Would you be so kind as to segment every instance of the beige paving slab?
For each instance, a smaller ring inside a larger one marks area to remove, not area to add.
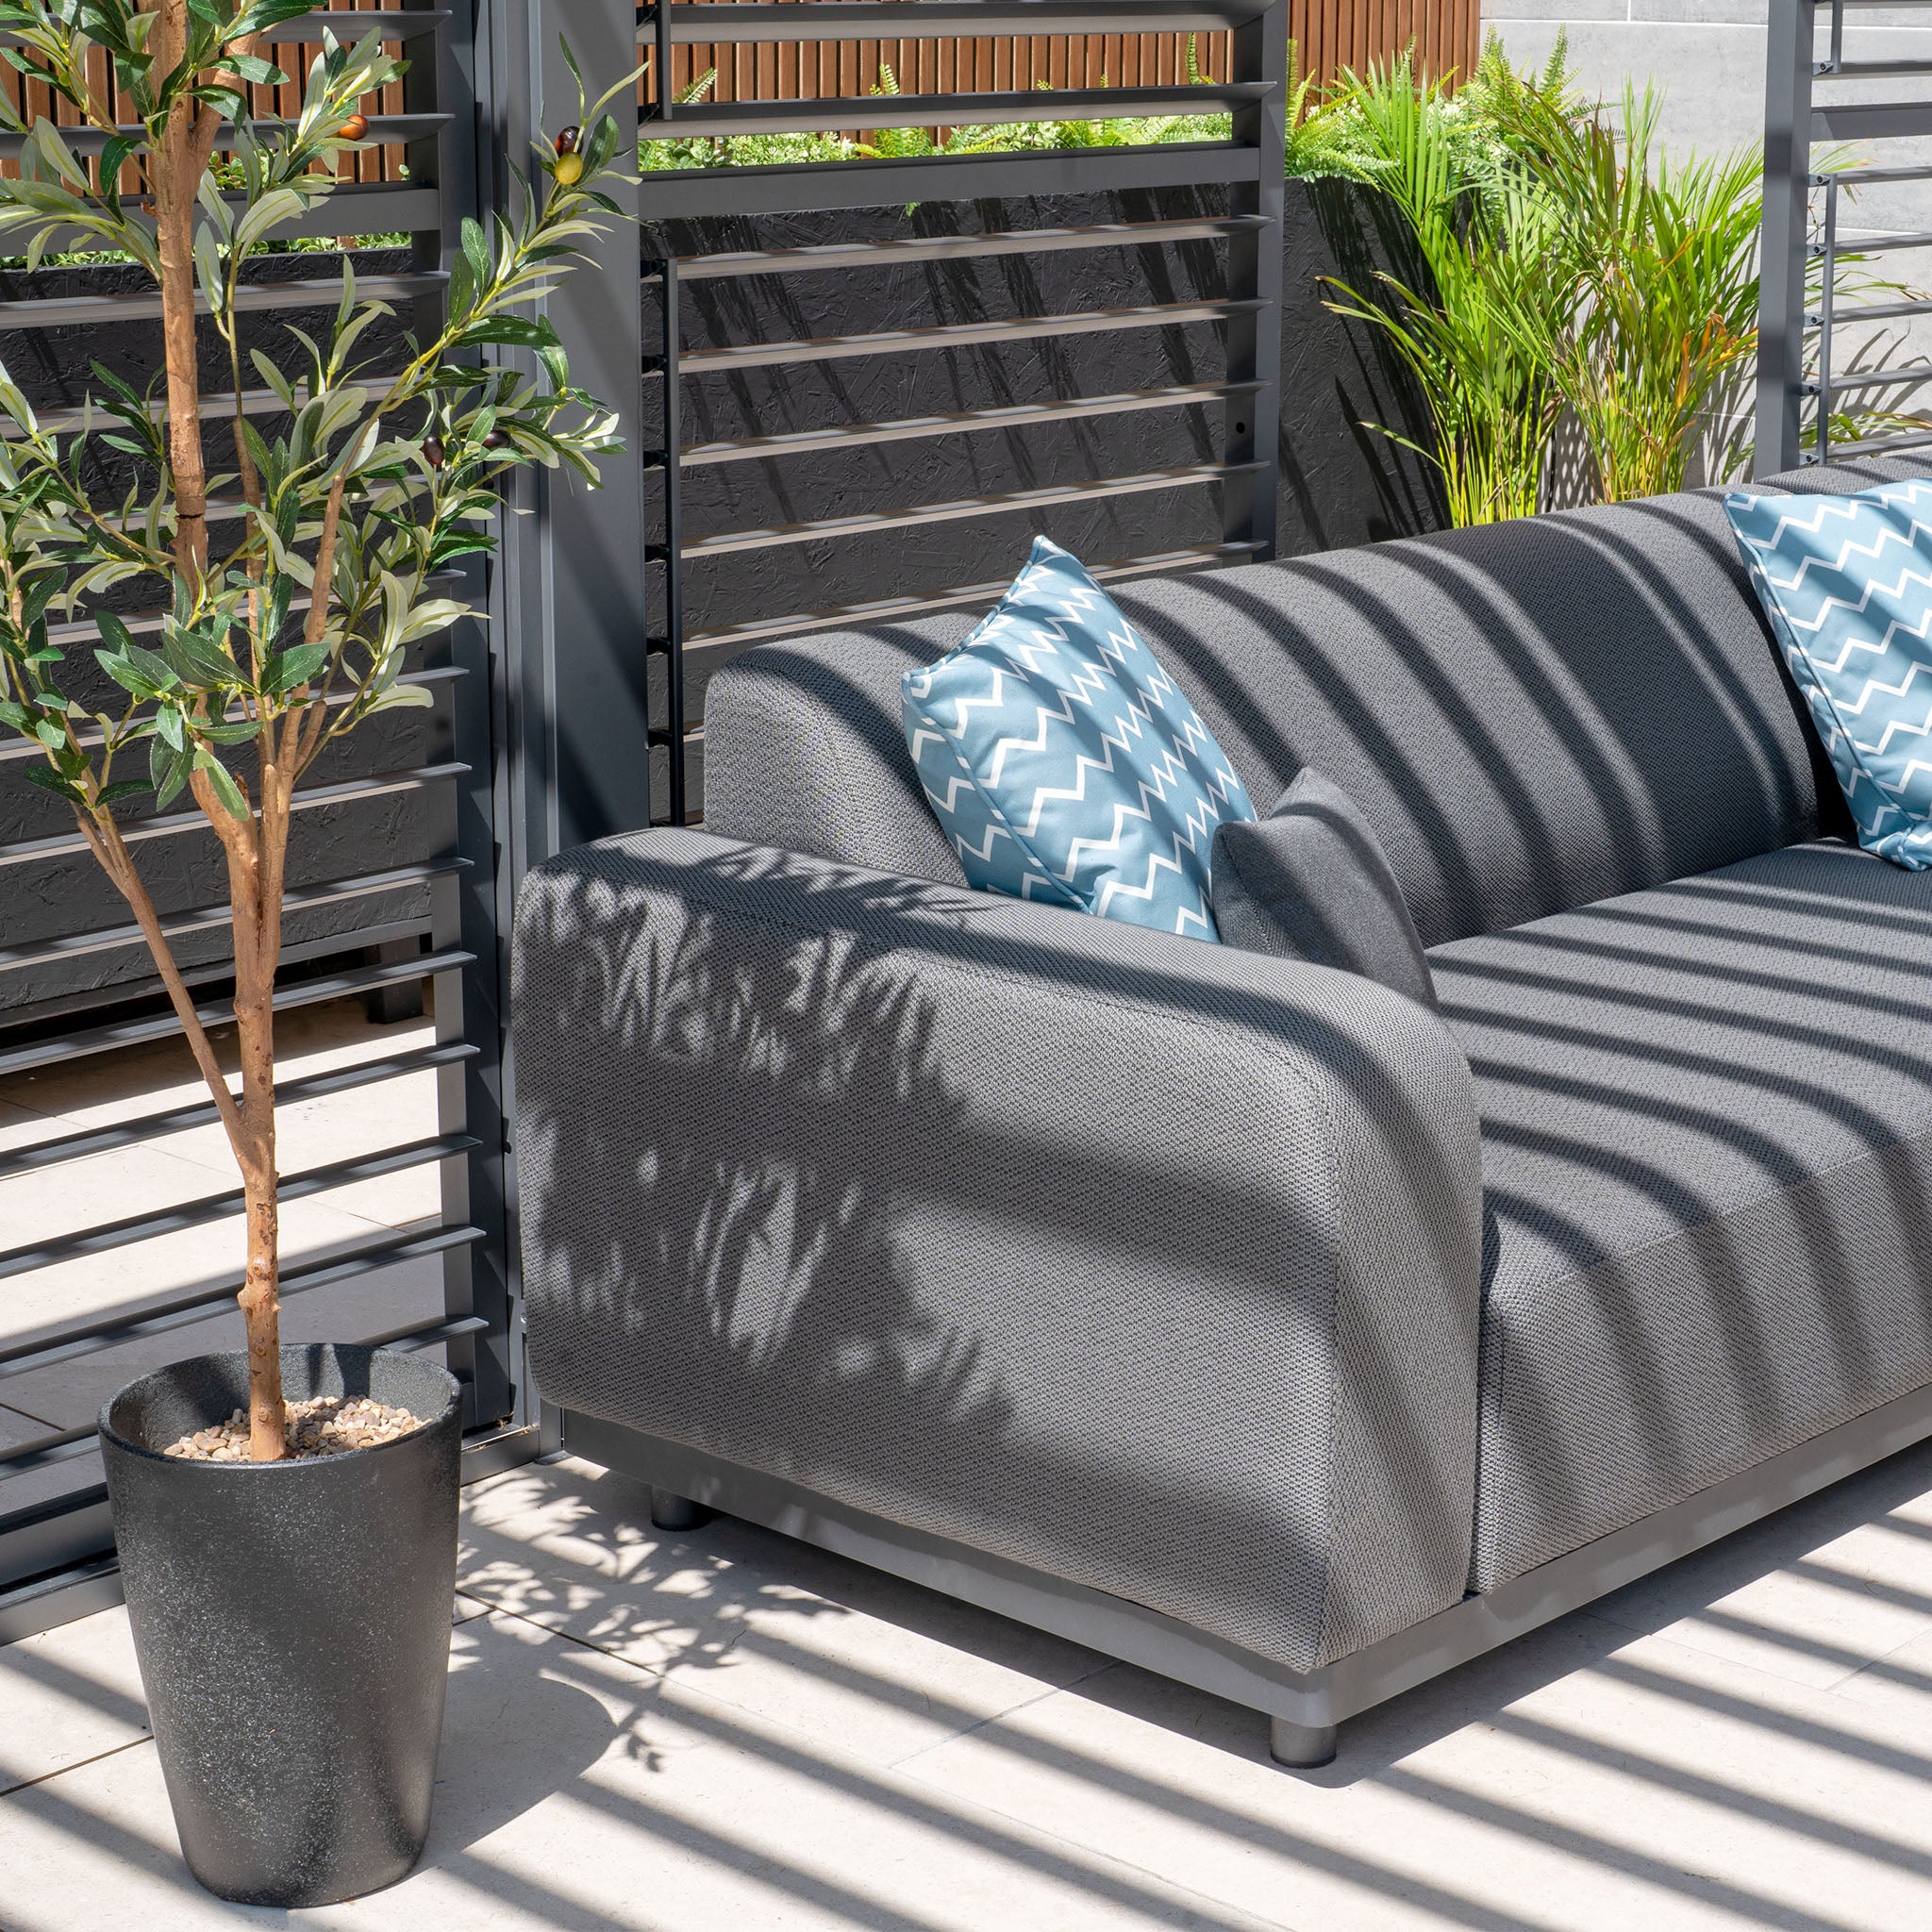
[[[0,1100],[0,1156],[17,1147],[33,1144],[52,1137],[60,1131],[60,1124],[50,1116],[6,1100]]]
[[[1818,1688],[1827,1688],[1932,1630],[1932,1445],[1922,1445],[1600,1602],[1593,1609],[1604,1620]]]
[[[1451,1926],[1573,1932],[1704,1932],[1774,1925],[1799,1932],[1902,1932],[1932,1924],[1932,1757],[1923,1725],[1659,1638],[1634,1639],[1583,1615],[1354,1721],[1336,1766],[1298,1777],[1268,1767],[1259,1728],[1248,1715],[1124,1667],[1022,1708],[899,1767],[956,1797],[1052,1821],[1057,1834],[1099,1852],[1128,1856],[1228,1904],[1331,1932],[1409,1932]]]
[[[1917,1725],[1924,1736],[1932,1740],[1932,1634],[1926,1634],[1858,1668],[1831,1686],[1831,1694],[1859,1705],[1887,1711],[1902,1722]]]
[[[655,1672],[670,1673],[741,1708],[830,1738],[875,1761],[890,1762],[1105,1666],[1094,1654],[738,1522],[719,1518],[686,1538],[653,1530],[642,1487],[581,1464],[566,1463],[508,1473],[468,1501],[459,1579],[464,1591]]]
[[[47,1433],[47,1425],[37,1418],[0,1406],[0,1450],[10,1448]]]
[[[423,1866],[391,1890],[340,1906],[287,1915],[224,1908],[197,1892],[180,1867],[153,1750],[131,1749],[0,1799],[0,1894],[15,1932],[186,1932],[243,1923],[368,1932],[455,1924],[495,1932],[846,1932],[857,1926],[890,1932],[1262,1932],[1280,1924],[1201,1900],[1142,1864],[1061,1844],[1039,1827],[917,1786],[851,1752],[841,1739],[803,1735],[516,1619],[491,1615],[458,1628],[434,1828]]]
[[[125,1611],[106,1611],[0,1648],[0,1793],[136,1742],[148,1735],[146,1709]],[[0,1891],[0,1926],[5,1924],[5,1893]]]

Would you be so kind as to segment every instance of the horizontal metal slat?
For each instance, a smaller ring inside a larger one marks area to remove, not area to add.
[[[1932,312],[1932,298],[1884,303],[1863,304],[1834,308],[1833,320],[1834,327],[1849,326],[1861,322],[1873,322],[1910,315]],[[1823,326],[1823,314],[1813,310],[1805,317],[1807,326],[1817,328]]]
[[[115,295],[78,295],[0,302],[0,331],[120,324],[160,317],[160,296],[157,291]],[[320,278],[250,285],[238,291],[237,310],[254,312],[307,308],[334,308],[340,301],[343,284],[340,278]],[[411,300],[440,292],[448,278],[441,270],[415,274],[357,277],[358,293],[364,298],[387,301]],[[206,298],[196,290],[196,312],[206,312]]]
[[[853,536],[999,514],[1019,510],[1215,482],[1263,467],[1257,461],[1234,465],[1194,465],[1066,485],[1049,486],[923,506],[909,510],[869,512],[755,530],[731,532],[681,545],[680,555],[687,560],[715,555]]]
[[[454,855],[438,859],[290,890],[283,900],[286,912],[297,912],[335,905],[444,876],[467,868],[471,861]],[[56,963],[95,953],[145,944],[144,937],[137,924],[126,924],[11,948],[0,948],[0,973]],[[192,933],[225,928],[233,914],[225,902],[185,910],[163,921],[164,930],[171,941]],[[0,1173],[5,1173],[6,1161],[0,1157]]]
[[[333,32],[344,45],[353,44],[374,31],[386,40],[408,42],[439,32],[454,18],[449,8],[428,8],[361,12],[320,9],[289,19],[262,31],[257,39],[272,43],[320,42],[325,31]]]
[[[454,1317],[409,1324],[364,1339],[362,1345],[390,1348],[398,1352],[416,1352],[441,1342],[486,1330],[490,1324],[483,1316],[470,1315]]]
[[[116,1559],[108,1555],[62,1565],[52,1574],[37,1575],[23,1584],[0,1584],[0,1647],[122,1604],[125,1600]]]
[[[472,768],[463,762],[447,763],[295,791],[291,809],[308,811],[323,806],[414,791],[466,776]],[[89,850],[78,831],[0,845],[0,868]],[[199,807],[124,825],[121,837],[129,844],[208,828]]]
[[[402,231],[416,232],[441,228],[441,206],[439,191],[432,185],[373,182],[341,184],[321,204],[296,212],[265,232],[268,238],[356,237]],[[49,249],[85,252],[101,249],[102,238],[69,226],[49,230]],[[223,198],[237,211],[246,205],[242,197],[230,193]],[[152,232],[153,221],[139,217]]]
[[[1876,183],[1900,182],[1932,179],[1932,166],[1900,166],[1896,167],[1838,169],[1813,173],[1809,177],[1810,185],[1824,186],[1836,183],[1841,187],[1855,188]]]
[[[1847,458],[1864,456],[1880,456],[1923,448],[1932,444],[1932,426],[1923,433],[1902,433],[1896,436],[1882,436],[1844,443],[1833,442],[1828,447],[1828,455],[1833,461]]]
[[[35,1438],[0,1455],[0,1476],[16,1476],[83,1455],[95,1445],[98,1426],[91,1423]]]
[[[713,5],[696,1],[669,7],[667,25],[670,44],[804,42],[840,39],[1129,34],[1226,31],[1257,17],[1263,8],[1253,0],[1230,0],[1230,4],[1165,5],[1163,0],[816,0],[803,16],[786,0]],[[639,44],[653,44],[658,29],[655,8],[649,8],[636,32]]]
[[[774,617],[688,636],[683,646],[688,670],[701,670],[703,653],[720,658],[761,641],[851,625],[868,625],[885,619],[941,612],[962,607],[991,606],[1011,586],[1009,577],[978,584]],[[1091,574],[1101,582],[1120,581],[1139,575],[1252,558],[1263,546],[1257,541],[1194,547],[1091,567]]]
[[[92,619],[85,617],[48,625],[49,641],[64,648],[66,644],[98,640],[97,628]],[[121,613],[125,625],[136,635],[159,631],[166,614],[158,608]],[[405,674],[405,681],[434,682],[463,675],[458,667],[438,666]],[[465,574],[458,569],[429,573],[423,580],[425,587],[454,584],[465,580]],[[313,599],[307,593],[296,590],[288,606],[291,613],[308,609]]]
[[[0,1382],[202,1321],[234,1301],[243,1277],[239,1274],[217,1284],[142,1305],[92,1324],[39,1333],[0,1351]],[[427,1257],[485,1239],[484,1229],[464,1224],[405,1240],[389,1236],[283,1272],[278,1291],[285,1299],[413,1259]],[[6,1468],[7,1457],[0,1455],[0,1471]]]
[[[402,675],[397,683],[433,687],[468,675],[462,666],[443,665]],[[42,756],[38,741],[13,737],[0,742],[0,768],[10,762],[25,762]],[[49,636],[57,644],[68,641],[91,642],[97,635],[92,623],[49,625]],[[96,750],[103,741],[103,734],[96,725],[75,733],[82,749]],[[161,622],[158,616],[145,620],[130,616],[125,620],[131,632],[158,630]],[[350,693],[345,690],[325,700],[330,709],[347,704]],[[291,599],[291,611],[306,608],[309,599],[299,595]]]
[[[1055,403],[1012,405],[818,430],[806,430],[689,446],[681,453],[681,467],[692,468],[847,446],[868,447],[879,442],[991,430],[1009,430],[1045,423],[1223,402],[1256,392],[1258,384],[1200,384],[1062,400]]]
[[[1909,365],[1898,369],[1855,374],[1834,375],[1831,383],[1833,393],[1838,394],[1847,391],[1908,386],[1932,381],[1932,360]],[[1817,393],[1817,384],[1806,384],[1806,393]]]
[[[453,123],[453,115],[441,112],[367,116],[368,129],[365,139],[372,142],[404,143],[431,137]],[[105,129],[88,125],[61,126],[58,131],[67,149],[77,156],[103,152],[111,137]],[[17,159],[25,143],[25,134],[0,133],[0,157]],[[294,124],[264,117],[251,124],[258,134],[273,135],[291,129]],[[115,134],[146,148],[145,129],[140,123],[119,125]],[[236,130],[232,123],[223,122],[217,136],[217,148],[231,144]]]
[[[106,1482],[97,1482],[41,1502],[0,1512],[0,1542],[44,1525],[69,1527],[71,1520],[83,1510],[97,1510],[104,1541],[112,1540],[108,1521]],[[5,1459],[0,1457],[0,1472],[5,1470]]]
[[[1810,120],[1811,141],[1871,139],[1932,134],[1932,100],[1921,102],[1837,102],[1814,104]]]
[[[1244,299],[1170,303],[1070,314],[1011,318],[780,342],[759,342],[688,352],[679,358],[680,374],[691,375],[875,356],[923,352],[1061,336],[1224,321],[1263,308],[1260,301]]]
[[[239,1188],[24,1246],[0,1251],[0,1280],[84,1256],[104,1253],[152,1238],[207,1224],[242,1213],[245,1204],[245,1191]],[[475,1149],[482,1143],[468,1134],[435,1137],[280,1177],[278,1197],[284,1202],[309,1197],[340,1186],[407,1170]]]
[[[912,93],[880,96],[736,102],[711,107],[678,108],[668,120],[647,112],[640,120],[639,140],[704,138],[720,139],[755,134],[896,126],[911,124],[984,125],[1130,117],[1189,116],[1235,111],[1258,104],[1279,90],[1274,82],[1239,82],[1167,88],[1108,88],[1032,92]]]
[[[1224,142],[1165,142],[1142,147],[1108,147],[855,160],[829,165],[814,163],[646,171],[641,177],[639,207],[646,220],[682,220],[893,206],[910,203],[1060,195],[1259,181],[1260,155],[1253,145]]]
[[[1932,60],[1922,58],[1895,59],[1841,59],[1835,63],[1827,60],[1813,63],[1813,80],[1859,79],[1932,75]]]
[[[172,1134],[215,1124],[219,1116],[212,1100],[93,1127],[84,1127],[54,1139],[10,1149],[0,1157],[0,1180],[35,1169],[162,1139]],[[468,1042],[454,1041],[383,1057],[276,1084],[277,1105],[328,1096],[474,1058],[481,1049]],[[0,1347],[0,1363],[8,1358],[8,1351]]]
[[[341,10],[317,10],[295,16],[260,30],[254,38],[264,43],[320,43],[325,31],[332,31],[344,45],[356,43],[373,30],[386,40],[409,41],[442,29],[452,18],[450,9],[425,8],[418,10],[358,12]],[[20,47],[25,44],[19,34],[0,32],[0,46]]]
[[[940,236],[900,237],[867,242],[817,244],[797,247],[676,257],[680,280],[686,281],[831,269],[888,269],[903,263],[1100,248],[1165,245],[1191,240],[1224,239],[1266,228],[1267,220],[1257,215],[1213,218],[1191,218]],[[884,0],[862,0],[869,7]],[[785,0],[789,10],[798,0]]]
[[[178,1035],[181,1027],[171,1011],[141,1019],[115,1022],[12,1048],[0,1047],[0,1076]],[[352,970],[277,990],[273,1009],[279,1012],[452,972],[475,962],[475,953],[449,948],[422,958]],[[208,1002],[195,1008],[203,1025],[217,1028],[233,1023],[232,1005],[227,1002]]]
[[[1863,256],[1932,246],[1932,230],[1916,231],[1867,231],[1849,236],[1841,235],[1835,242],[1832,252],[1837,258],[1854,255]],[[1811,254],[1821,258],[1825,252],[1824,243],[1812,245]]]

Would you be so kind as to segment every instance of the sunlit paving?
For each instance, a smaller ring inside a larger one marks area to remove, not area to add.
[[[1344,1928],[1909,1927],[1932,1922],[1932,1818],[1924,1801],[1932,1694],[1932,1452],[1915,1451],[1354,1722],[1331,1767],[1285,1778],[1244,1710],[744,1524],[718,1519],[686,1537],[653,1532],[637,1486],[570,1459],[492,1477],[466,1491],[449,1693],[430,1841],[416,1874],[390,1891],[291,1915],[288,1923],[389,1929],[463,1919],[494,1927],[643,1928],[720,1926]],[[123,1613],[113,1609],[0,1649],[0,1922],[15,1932],[93,1924],[173,1928],[281,1920],[211,1900],[181,1868]]]

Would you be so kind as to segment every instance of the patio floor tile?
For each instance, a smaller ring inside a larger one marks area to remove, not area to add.
[[[1794,1585],[1846,1574],[1879,1601],[1909,1608],[1932,1585],[1932,1447],[1915,1451],[1692,1558],[1594,1611],[1580,1612],[1349,1723],[1336,1765],[1297,1776],[1270,1766],[1257,1716],[725,1519],[675,1538],[651,1531],[638,1486],[570,1462],[511,1471],[470,1490],[436,1830],[423,1867],[391,1891],[310,1913],[243,1912],[203,1897],[181,1868],[152,1743],[142,1740],[139,1689],[120,1611],[0,1651],[0,1768],[29,1782],[0,1798],[0,1926],[7,1932],[204,1932],[236,1924],[390,1932],[449,1924],[506,1932],[1924,1932],[1932,1914],[1932,1630],[1857,1665],[1878,1624],[1850,1626],[1833,1594]],[[1678,1638],[1739,1600],[1780,1634],[1763,1654],[1840,1670],[1828,1688]]]
[[[1015,1712],[900,1767],[952,1795],[1025,1816],[1052,1816],[1057,1834],[1099,1852],[1124,1853],[1235,1907],[1273,1913],[1315,1932],[1399,1932],[1457,1924],[1507,1932],[1764,1927],[1906,1929],[1932,1924],[1932,1824],[1923,1782],[1932,1769],[1922,1726],[1656,1638],[1623,1642],[1613,1627],[1577,1617],[1518,1648],[1526,1654],[1482,1661],[1346,1727],[1337,1765],[1299,1778],[1268,1768],[1261,1733],[1250,1717],[1126,1667]]]
[[[125,1614],[116,1610],[103,1612],[0,1648],[0,1794],[134,1743],[148,1737],[146,1710]],[[6,1924],[7,1893],[0,1888],[0,1926]]]
[[[824,1931],[860,1925],[891,1932],[1266,1932],[1272,1924],[1198,1900],[1146,1869],[1064,1845],[1038,1828],[923,1789],[851,1753],[841,1740],[802,1735],[518,1619],[497,1615],[466,1624],[454,1634],[451,1690],[436,1823],[423,1866],[405,1885],[362,1900],[295,1914],[226,1908],[198,1892],[180,1866],[152,1748],[113,1756],[0,1801],[0,1887],[9,1932],[67,1932],[82,1896],[91,1932],[175,1932],[236,1924],[343,1928],[343,1932],[458,1924],[496,1932]]]
[[[1605,1620],[1821,1689],[1836,1685],[1872,1662],[1932,1631],[1932,1444],[1808,1500],[1740,1537],[1618,1592],[1594,1607]]]
[[[1107,1666],[1098,1655],[731,1520],[718,1520],[683,1538],[651,1528],[644,1489],[627,1479],[569,1462],[505,1475],[473,1497],[466,1514],[460,1587],[478,1597],[654,1672],[674,1673],[734,1707],[829,1737],[874,1761],[891,1762]]]

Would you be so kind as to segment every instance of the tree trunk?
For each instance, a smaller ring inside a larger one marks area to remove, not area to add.
[[[239,1297],[244,1314],[249,1362],[250,1451],[252,1460],[279,1460],[286,1452],[286,1418],[279,1356],[279,1326],[276,1177],[271,1165],[265,1174],[245,1178],[247,1259],[245,1284]]]
[[[257,1460],[279,1459],[286,1452],[285,1413],[279,1355],[278,1182],[275,1160],[273,980],[279,907],[268,931],[258,905],[246,908],[256,930],[243,935],[243,908],[236,907],[237,970],[236,1011],[242,1080],[242,1115],[246,1143],[242,1160],[246,1226],[246,1274],[239,1300],[245,1318],[249,1370],[251,1457]]]

